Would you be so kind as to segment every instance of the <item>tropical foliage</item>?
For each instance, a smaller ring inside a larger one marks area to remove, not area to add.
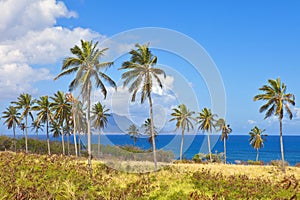
[[[2,118],[5,119],[4,125],[5,124],[6,124],[8,129],[9,129],[13,128],[14,144],[14,149],[16,152],[16,127],[19,125],[20,121],[20,114],[16,108],[16,107],[13,106],[9,106],[3,113]]]
[[[210,134],[211,134],[213,129],[215,129],[215,124],[217,115],[216,114],[212,114],[211,110],[207,108],[204,108],[199,114],[197,117],[197,122],[199,125],[198,130],[200,130],[207,133],[208,143],[208,152],[210,156],[210,161],[212,161],[211,145],[210,142]]]
[[[103,53],[109,49],[105,48],[101,50],[97,48],[98,42],[94,43],[91,41],[87,41],[81,40],[81,46],[76,45],[72,48],[70,50],[74,57],[67,57],[65,58],[61,69],[62,71],[54,80],[69,74],[76,73],[75,77],[72,81],[69,86],[70,91],[80,87],[80,93],[84,102],[86,103],[87,107],[86,111],[87,113],[87,126],[88,148],[88,162],[90,170],[90,176],[92,176],[92,165],[91,136],[91,120],[90,118],[91,94],[94,84],[96,88],[100,88],[105,99],[107,94],[108,93],[102,80],[105,80],[110,85],[115,88],[117,87],[115,83],[109,76],[102,72],[104,70],[111,66],[114,62],[100,62],[100,58],[105,54]]]
[[[260,108],[259,112],[266,112],[265,116],[265,120],[273,115],[277,117],[278,117],[280,126],[280,146],[282,161],[282,166],[284,171],[284,165],[284,154],[282,125],[282,121],[284,116],[285,111],[287,112],[289,119],[293,119],[293,115],[291,110],[290,105],[294,106],[295,104],[295,96],[291,93],[287,93],[287,87],[285,83],[281,82],[280,78],[276,78],[278,79],[269,79],[268,81],[269,85],[264,85],[260,88],[259,89],[262,93],[257,95],[254,97],[254,101],[262,100],[267,102],[262,106]]]
[[[138,128],[133,124],[131,124],[127,130],[127,134],[130,135],[131,139],[132,137],[134,141],[134,147],[136,144],[136,142],[138,138],[139,138],[141,134]]]
[[[152,54],[147,44],[143,45],[135,44],[136,49],[130,51],[129,53],[131,57],[129,61],[125,61],[120,69],[121,70],[127,70],[122,75],[122,79],[124,80],[123,85],[125,86],[129,85],[128,91],[133,94],[131,99],[134,103],[137,94],[140,90],[141,96],[141,104],[148,98],[150,110],[150,118],[151,122],[154,122],[153,115],[153,104],[151,95],[153,87],[153,82],[156,81],[161,89],[163,86],[162,82],[159,76],[162,75],[166,77],[165,73],[162,69],[153,67],[157,64],[157,57]],[[153,152],[154,165],[155,171],[157,168],[156,149],[154,127],[154,123],[151,123],[151,127],[150,131],[151,135]]]
[[[181,128],[182,137],[181,141],[180,152],[180,160],[182,160],[183,149],[184,141],[184,132],[187,131],[189,132],[191,128],[194,129],[193,122],[191,121],[196,120],[191,116],[196,113],[192,111],[191,111],[187,108],[185,104],[182,104],[177,107],[173,109],[173,113],[171,115],[173,118],[169,120],[172,121],[176,120],[176,130],[180,128]]]
[[[218,119],[215,125],[217,127],[217,131],[222,131],[221,140],[222,142],[223,140],[224,146],[224,162],[226,165],[226,150],[227,152],[226,142],[229,136],[229,135],[232,131],[232,129],[231,129],[229,124],[226,124],[226,122],[223,118],[219,118],[221,119]]]
[[[266,131],[261,129],[259,129],[256,125],[249,133],[250,137],[249,141],[251,145],[257,152],[256,161],[258,161],[259,153],[259,149],[263,147],[264,143],[266,140],[266,138],[267,134],[264,134],[262,133]]]

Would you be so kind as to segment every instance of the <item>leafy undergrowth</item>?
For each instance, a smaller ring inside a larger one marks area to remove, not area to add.
[[[300,198],[300,190],[299,181],[292,174],[279,180],[274,180],[266,178],[249,178],[249,176],[240,174],[232,175],[224,175],[221,173],[216,173],[202,167],[202,165],[188,169],[179,165],[171,165],[166,167],[155,173],[132,174],[118,171],[107,167],[99,162],[94,162],[93,170],[93,178],[89,179],[87,167],[85,161],[71,157],[66,157],[55,155],[52,156],[5,152],[0,152],[0,199],[202,199],[295,199]]]

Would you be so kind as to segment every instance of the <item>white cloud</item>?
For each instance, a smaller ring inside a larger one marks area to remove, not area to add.
[[[295,115],[294,118],[296,119],[300,119],[300,108],[294,108]]]
[[[0,33],[2,39],[15,39],[27,33],[28,30],[35,31],[40,31],[48,27],[53,27],[56,23],[56,19],[61,17],[65,17],[69,18],[78,16],[75,12],[69,11],[68,10],[63,2],[54,0],[6,0],[0,2],[0,11],[1,15],[0,22]]]
[[[33,94],[37,92],[31,85],[33,83],[37,82],[41,80],[47,80],[51,79],[51,77],[48,69],[42,68],[38,69],[34,69],[29,66],[26,64],[6,64],[4,65],[0,65],[0,93],[1,95],[0,100],[6,99],[10,99],[15,98],[18,94],[29,91]]]
[[[248,120],[247,123],[251,125],[254,124],[258,123],[257,122],[253,120]]]
[[[95,39],[99,40],[105,37],[98,33],[94,32],[89,29],[84,29],[79,27],[71,29],[55,26],[57,18],[63,17],[68,18],[77,16],[76,13],[68,10],[63,2],[52,0],[6,0],[0,2],[0,11],[1,15],[0,22],[0,64],[1,100],[13,96],[17,96],[21,92],[28,92],[32,93],[38,91],[31,84],[43,80],[48,80],[51,76],[51,72],[40,65],[53,64],[64,57],[69,54],[69,50],[75,43],[79,43],[80,39],[90,40]],[[42,68],[37,68],[38,66],[32,67],[32,65],[38,65]]]

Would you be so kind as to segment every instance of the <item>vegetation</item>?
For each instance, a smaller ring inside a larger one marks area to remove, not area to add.
[[[190,128],[194,128],[192,121],[195,119],[191,116],[196,113],[192,111],[188,110],[185,104],[182,104],[177,107],[173,109],[173,113],[171,115],[173,118],[169,121],[173,121],[175,120],[177,121],[176,126],[176,130],[180,128],[181,128],[182,137],[181,141],[180,152],[180,160],[182,160],[183,149],[184,141],[184,133],[186,129],[189,133]]]
[[[217,128],[218,126],[217,131],[222,131],[221,140],[222,141],[224,142],[224,164],[226,164],[226,142],[229,136],[229,135],[232,131],[232,129],[231,129],[229,124],[226,124],[226,122],[223,118],[219,118],[221,119],[218,119],[215,125]]]
[[[20,113],[18,113],[17,109],[13,106],[9,106],[3,113],[3,114],[2,118],[7,120],[3,123],[6,124],[8,129],[9,129],[13,128],[14,144],[14,150],[16,153],[16,126],[19,125],[20,121]]]
[[[127,133],[131,136],[129,137],[133,138],[134,142],[134,147],[136,144],[136,142],[138,138],[139,138],[141,134],[138,128],[133,124],[131,124],[127,130]]]
[[[92,114],[91,118],[93,123],[93,127],[94,127],[99,129],[98,136],[98,146],[97,153],[99,158],[100,156],[100,143],[101,129],[102,129],[107,126],[107,117],[111,116],[108,113],[109,109],[106,109],[105,106],[101,106],[103,105],[99,102],[94,105],[93,104],[92,110]]]
[[[216,118],[215,120],[216,115],[214,114],[212,114],[211,110],[207,108],[204,108],[199,114],[199,116],[197,118],[199,126],[198,130],[202,130],[203,132],[207,132],[208,142],[208,150],[210,157],[210,161],[212,161],[212,156],[210,142],[210,133],[211,133],[213,128],[215,128],[215,126]]]
[[[279,118],[280,128],[280,145],[282,161],[282,165],[283,171],[285,171],[284,164],[284,149],[283,145],[282,128],[282,122],[284,115],[284,110],[288,113],[290,121],[293,117],[293,115],[291,110],[289,106],[291,105],[294,106],[295,104],[295,98],[293,94],[291,93],[286,93],[287,87],[284,83],[281,82],[280,77],[275,80],[272,79],[268,80],[269,85],[265,85],[258,90],[262,91],[262,93],[257,95],[254,97],[254,101],[260,100],[267,101],[260,109],[259,112],[265,112],[266,110],[265,119],[270,117],[274,115]]]
[[[251,166],[251,168],[242,166],[233,166],[227,165],[226,167],[219,165],[199,165],[183,164],[171,165],[162,169],[155,173],[148,173],[132,174],[115,170],[107,167],[100,162],[93,162],[94,173],[92,179],[88,178],[88,167],[84,161],[73,157],[63,157],[55,155],[43,155],[43,156],[19,153],[1,152],[0,155],[0,193],[1,199],[192,199],[196,200],[201,199],[270,199],[295,199],[300,198],[299,175],[300,173],[299,168],[291,168],[286,176],[281,176],[278,172],[275,167],[263,167]],[[295,175],[290,174],[291,169]]]
[[[256,125],[249,133],[250,137],[249,141],[251,145],[254,149],[256,149],[257,154],[256,158],[256,162],[258,162],[259,153],[259,149],[262,148],[266,139],[267,134],[263,134],[263,132],[266,130],[259,129]]]
[[[150,114],[151,126],[150,133],[151,133],[153,153],[154,167],[156,171],[157,167],[156,150],[155,140],[154,127],[153,110],[152,99],[151,95],[153,83],[153,79],[155,79],[161,89],[163,86],[161,81],[159,75],[163,75],[165,79],[167,74],[161,69],[153,67],[157,62],[157,57],[152,54],[147,45],[142,45],[136,44],[136,50],[130,51],[131,57],[129,61],[125,61],[120,69],[121,70],[128,70],[122,74],[122,79],[124,80],[123,85],[126,86],[130,84],[128,91],[132,94],[132,102],[134,102],[137,94],[140,89],[141,95],[141,103],[145,103],[144,102],[147,97],[149,101],[150,110]]]
[[[88,161],[90,173],[90,176],[92,176],[92,165],[91,161],[92,156],[91,147],[91,129],[90,108],[91,104],[90,99],[93,86],[92,81],[95,81],[96,88],[99,88],[106,99],[107,91],[101,79],[106,81],[112,86],[116,89],[116,85],[114,81],[107,75],[101,71],[111,66],[114,62],[99,62],[100,58],[105,54],[103,53],[109,49],[105,48],[101,50],[97,49],[98,42],[94,43],[91,41],[85,41],[81,40],[81,47],[76,45],[72,48],[70,50],[74,57],[68,57],[64,60],[62,68],[62,72],[55,78],[55,80],[61,77],[72,73],[76,73],[75,77],[69,86],[70,91],[75,90],[79,85],[81,88],[80,94],[81,93],[83,100],[87,106],[87,125],[88,147]]]

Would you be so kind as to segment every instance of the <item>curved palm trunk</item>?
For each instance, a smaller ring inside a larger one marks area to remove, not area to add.
[[[153,112],[153,108],[151,96],[150,94],[149,96],[148,99],[149,97],[150,113],[151,125],[151,129],[152,145],[153,153],[154,167],[154,171],[157,171],[157,165],[156,150],[155,138],[154,131],[154,127]]]
[[[211,163],[212,161],[212,156],[210,142],[210,134],[208,131],[207,135],[208,139],[208,148],[210,160]]]
[[[184,140],[184,129],[182,129],[182,137],[180,149],[180,161],[182,161],[183,148]]]
[[[256,163],[258,161],[259,155],[259,149],[258,148],[256,149],[257,153],[256,158]]]
[[[73,131],[74,140],[75,152],[76,157],[78,157],[77,145],[76,130],[76,122],[74,112],[73,113],[73,123],[74,127],[73,129],[74,133]]]
[[[92,159],[91,142],[91,135],[90,118],[90,95],[91,91],[90,87],[91,87],[89,82],[88,88],[89,92],[88,90],[87,103],[87,128],[88,134],[87,132],[88,152],[88,162],[90,178],[92,178]]]
[[[224,163],[225,165],[227,161],[225,160],[227,159],[226,154],[227,153],[226,150],[226,139],[224,137]]]
[[[49,131],[49,127],[48,114],[47,116],[46,128],[47,140],[48,154],[49,155],[51,155],[50,144]]]
[[[284,162],[285,164],[284,153],[283,141],[282,130],[282,119],[280,119],[280,147],[281,151],[282,163],[282,169],[285,174],[285,165]]]
[[[25,122],[25,124],[26,128],[25,126],[26,131],[25,138],[25,152],[28,153],[28,126],[27,128],[28,122],[28,117],[26,114],[25,119],[26,117]]]
[[[134,146],[136,146],[136,143],[137,137],[134,137]]]
[[[14,150],[16,153],[16,130],[15,132],[16,127],[15,120],[13,123],[13,127],[14,141]]]
[[[100,149],[101,151],[100,147],[101,148],[100,144],[101,138],[101,129],[100,127],[98,134],[98,158],[100,158],[100,154],[101,152]]]

